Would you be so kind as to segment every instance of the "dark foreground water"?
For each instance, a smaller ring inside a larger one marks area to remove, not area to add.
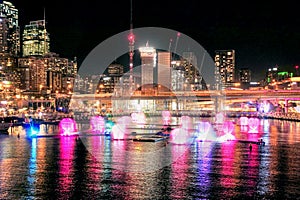
[[[236,141],[220,142],[195,142],[188,146],[167,144],[163,142],[152,143],[127,141],[112,141],[102,136],[80,137],[45,137],[29,139],[22,136],[17,138],[15,129],[10,135],[0,135],[0,199],[153,199],[289,199],[300,199],[300,123],[271,120],[262,120],[259,133],[241,133],[239,127],[236,127],[234,134],[239,139],[254,141],[261,137],[265,140],[265,146],[253,144],[252,152],[249,148],[249,144]],[[168,146],[170,151],[166,150],[166,145]],[[165,155],[160,153],[166,151]]]

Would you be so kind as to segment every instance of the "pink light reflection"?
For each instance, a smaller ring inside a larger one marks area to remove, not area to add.
[[[229,189],[234,188],[237,181],[237,175],[238,171],[236,170],[232,170],[235,168],[234,165],[235,163],[240,161],[240,159],[239,157],[235,157],[236,151],[235,152],[236,147],[236,143],[235,142],[231,142],[229,143],[223,143],[221,146],[221,171],[220,173],[222,174],[220,181],[221,184],[223,188],[227,188]],[[231,178],[226,178],[229,177]]]
[[[190,151],[187,150],[185,146],[181,146],[176,145],[172,146],[172,157],[174,158],[179,157],[176,155],[181,155],[177,160],[173,160],[173,162],[171,166],[171,176],[172,184],[171,193],[171,199],[184,199],[187,195],[188,197],[188,191],[187,189],[189,185],[190,179],[188,175],[189,173],[188,174],[189,167],[188,160],[190,156]]]
[[[59,164],[59,172],[58,185],[60,193],[59,196],[64,197],[71,192],[72,192],[73,188],[72,187],[73,184],[74,170],[73,168],[74,156],[75,138],[65,137],[61,137],[60,140],[60,156],[58,164]]]

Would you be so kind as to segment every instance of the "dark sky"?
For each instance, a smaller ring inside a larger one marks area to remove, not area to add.
[[[262,73],[270,67],[277,65],[283,69],[289,68],[300,63],[300,13],[297,5],[288,1],[264,1],[258,2],[245,0],[236,2],[226,1],[212,1],[190,0],[181,1],[157,0],[146,1],[142,0],[133,0],[133,28],[148,27],[159,27],[171,29],[184,33],[194,39],[205,48],[213,58],[215,50],[224,49],[236,49],[236,68],[248,67],[253,70],[256,77],[260,77]],[[21,29],[32,20],[43,19],[43,11],[45,6],[47,26],[51,41],[51,51],[58,53],[63,57],[71,58],[77,56],[80,63],[88,54],[91,50],[104,40],[114,35],[129,29],[130,19],[130,0],[110,1],[90,0],[76,2],[69,0],[54,0],[50,1],[40,0],[10,0],[19,11],[19,21]]]

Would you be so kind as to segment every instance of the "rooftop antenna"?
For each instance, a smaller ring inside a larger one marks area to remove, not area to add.
[[[132,7],[132,0],[130,0],[130,32],[128,36],[129,44],[129,55],[130,59],[129,63],[130,69],[129,85],[130,95],[131,95],[133,83],[133,63],[134,47],[135,37],[133,33],[133,27],[132,12],[133,8]]]

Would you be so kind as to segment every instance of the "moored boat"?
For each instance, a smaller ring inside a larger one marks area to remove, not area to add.
[[[3,116],[0,120],[0,132],[3,133],[7,133],[9,128],[13,125],[13,123],[6,120],[4,116],[4,119]]]

